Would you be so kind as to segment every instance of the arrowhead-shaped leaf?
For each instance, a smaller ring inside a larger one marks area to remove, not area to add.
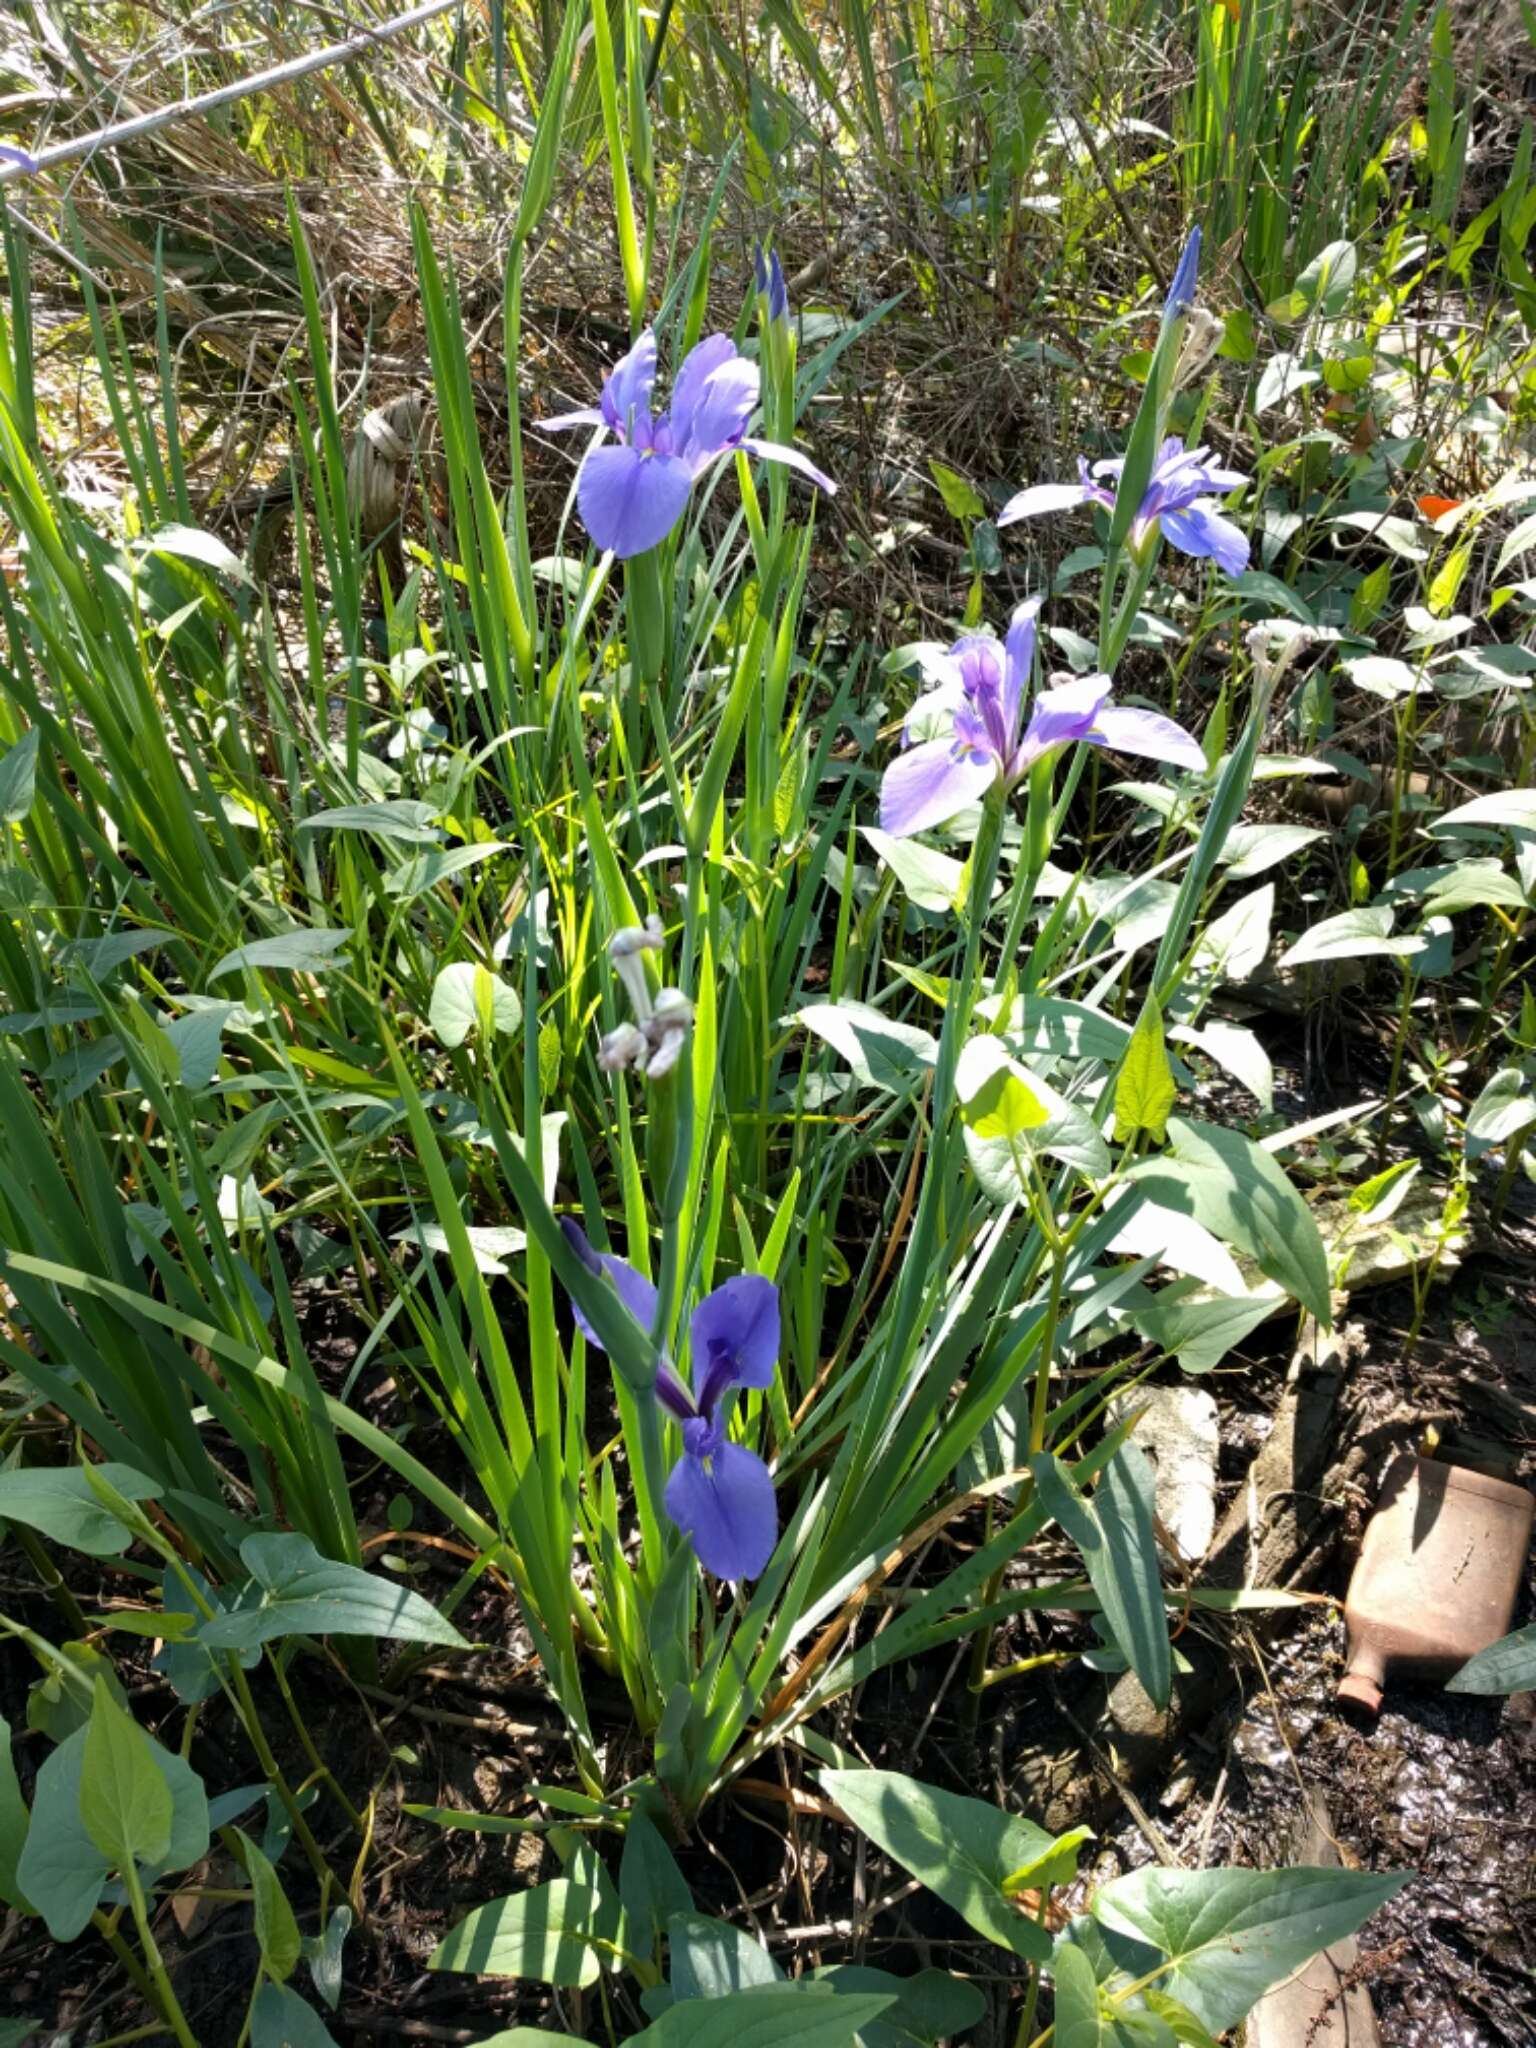
[[[122,1869],[131,1862],[157,1863],[170,1849],[173,1806],[169,1785],[157,1767],[147,1735],[98,1679],[91,1718],[86,1730],[80,1793],[80,1816],[88,1837],[113,1868]]]
[[[1218,2033],[1242,2020],[1261,1993],[1327,1947],[1353,1933],[1411,1879],[1412,1873],[1377,1874],[1330,1868],[1183,1870],[1147,1867],[1100,1888],[1090,1907],[1114,1950],[1129,1942],[1137,1949],[1123,1964],[1140,1976],[1161,1956],[1172,1965],[1158,1980],[1160,1989],[1183,2003],[1209,2028]]]
[[[355,1567],[323,1559],[308,1538],[294,1534],[253,1535],[241,1545],[241,1557],[260,1590],[254,1601],[217,1615],[197,1630],[197,1640],[207,1648],[245,1650],[290,1635],[359,1635],[467,1647],[459,1631],[420,1595]]]
[[[820,1775],[825,1790],[863,1833],[955,1910],[978,1931],[1008,1951],[1038,1962],[1050,1953],[1050,1937],[1007,1896],[1004,1886],[1011,1874],[1053,1848],[1054,1838],[1027,1820],[1003,1813],[996,1806],[925,1785],[898,1773],[878,1770],[829,1770]]]

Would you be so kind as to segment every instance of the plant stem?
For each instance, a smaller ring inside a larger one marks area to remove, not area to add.
[[[1411,1014],[1411,1007],[1416,978],[1404,964],[1402,997],[1400,1002],[1390,1071],[1377,1147],[1376,1166],[1378,1173],[1385,1167]]]
[[[120,1873],[129,1895],[130,1906],[138,1933],[148,1977],[155,1989],[156,2001],[182,2048],[199,2048],[177,1998],[159,1951],[150,1924],[144,1893],[137,1869],[130,1858],[124,1862]]]
[[[288,1682],[280,1657],[268,1646],[268,1663],[306,1756],[317,1779],[325,1784],[355,1832],[361,1833],[363,1828],[362,1818],[318,1752]]]

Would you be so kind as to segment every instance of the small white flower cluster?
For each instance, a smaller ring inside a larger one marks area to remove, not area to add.
[[[626,927],[614,934],[609,944],[610,958],[628,994],[636,1017],[603,1036],[598,1056],[599,1068],[610,1073],[635,1070],[644,1078],[658,1081],[673,1070],[687,1041],[693,1020],[693,1004],[676,988],[663,988],[652,1000],[642,955],[663,950],[663,931],[660,919],[653,913],[643,926]]]

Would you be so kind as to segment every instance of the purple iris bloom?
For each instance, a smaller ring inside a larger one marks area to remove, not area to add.
[[[672,1521],[689,1536],[701,1565],[722,1580],[749,1580],[761,1574],[777,1542],[778,1520],[773,1481],[761,1457],[727,1437],[726,1395],[737,1386],[763,1390],[773,1383],[780,1345],[780,1306],[777,1286],[763,1276],[735,1275],[696,1306],[689,1326],[694,1389],[663,1358],[654,1384],[658,1400],[681,1425],[684,1449],[666,1484],[663,1502]],[[607,1272],[630,1315],[648,1332],[654,1324],[657,1300],[655,1287],[626,1262],[612,1255],[596,1253],[573,1219],[560,1219],[568,1242],[590,1272]],[[604,1348],[578,1303],[571,1301],[576,1323],[591,1344]]]
[[[1237,490],[1251,481],[1246,475],[1214,466],[1205,447],[1186,450],[1181,439],[1172,436],[1163,442],[1129,536],[1132,550],[1139,552],[1158,528],[1175,547],[1196,558],[1212,558],[1230,575],[1239,575],[1248,567],[1249,539],[1211,503],[1209,494]],[[1103,479],[1118,479],[1123,468],[1123,457],[1090,465],[1080,457],[1078,483],[1047,483],[1028,487],[1011,497],[996,521],[1000,528],[1018,520],[1090,502],[1112,510],[1116,493]]]
[[[1171,719],[1159,713],[1110,704],[1111,681],[1104,674],[1068,679],[1038,691],[1027,726],[1020,732],[1023,698],[1032,659],[1038,598],[1018,607],[1005,644],[988,635],[966,635],[927,668],[940,687],[913,707],[904,736],[905,746],[914,725],[927,725],[947,712],[952,734],[910,746],[887,768],[881,788],[881,829],[902,838],[935,826],[982,798],[1000,778],[1005,788],[1016,784],[1037,760],[1073,743],[1087,743],[1188,768],[1204,769],[1206,762],[1199,744]]]
[[[796,448],[746,435],[746,425],[759,400],[759,367],[738,354],[729,336],[719,333],[704,338],[687,355],[674,378],[669,409],[654,416],[650,407],[658,357],[654,333],[647,329],[604,381],[599,407],[585,407],[541,423],[545,432],[592,425],[614,435],[619,445],[592,448],[583,460],[578,481],[578,503],[584,525],[598,546],[625,560],[657,546],[678,522],[695,482],[711,465],[741,449],[798,470],[831,495],[836,486]]]

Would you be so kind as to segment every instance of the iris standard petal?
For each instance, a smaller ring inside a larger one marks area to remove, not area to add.
[[[627,1262],[611,1254],[597,1254],[598,1262],[611,1278],[621,1301],[634,1319],[649,1334],[653,1327],[657,1306],[657,1291],[654,1285]],[[577,1301],[572,1297],[571,1306],[576,1324],[591,1345],[601,1351],[606,1348]]]
[[[601,407],[583,407],[564,414],[536,422],[539,432],[559,432],[580,427],[608,427],[609,423]]]
[[[880,828],[895,837],[908,836],[940,824],[983,797],[998,775],[1000,763],[992,759],[957,758],[949,740],[932,740],[913,747],[890,764],[882,778],[880,801]]]
[[[778,1518],[772,1478],[762,1460],[743,1445],[721,1442],[705,1457],[686,1452],[672,1471],[664,1490],[664,1505],[671,1520],[690,1537],[698,1559],[705,1569],[723,1580],[753,1579],[763,1572],[777,1541]]]
[[[698,1303],[690,1322],[692,1373],[698,1405],[705,1414],[710,1414],[728,1384],[764,1390],[773,1383],[780,1349],[780,1307],[778,1286],[764,1276],[742,1274],[729,1279]],[[716,1361],[722,1361],[722,1370],[711,1377]]]
[[[583,464],[578,481],[578,503],[583,521],[595,544],[626,560],[655,546],[669,534],[686,506],[692,482],[689,466],[674,456],[649,455],[626,446],[608,446],[593,451]]]
[[[696,414],[710,376],[737,357],[735,345],[728,335],[717,333],[703,338],[690,351],[677,372],[666,417],[670,424],[674,449],[680,451],[689,445]]]
[[[1196,558],[1212,558],[1227,574],[1235,576],[1245,572],[1249,561],[1249,542],[1241,529],[1219,512],[1213,504],[1199,502],[1184,509],[1165,513],[1161,522],[1163,534],[1175,547]]]
[[[997,517],[996,525],[1000,528],[1022,519],[1061,510],[1087,502],[1091,492],[1083,483],[1041,483],[1025,488],[1009,499]]]
[[[1010,738],[1018,731],[1023,701],[1032,667],[1036,633],[1036,619],[1044,599],[1039,597],[1031,597],[1020,603],[1014,611],[1005,643],[1005,673],[1003,695],[1003,716]]]
[[[829,495],[836,495],[836,483],[810,461],[805,455],[791,445],[754,437],[743,437],[737,445],[761,459],[788,467],[805,476]]]
[[[680,432],[674,414],[673,441],[676,452],[691,463],[695,476],[717,455],[739,444],[758,398],[760,381],[758,366],[734,354],[709,372],[692,404],[686,440]]]
[[[1163,714],[1131,706],[1104,705],[1096,716],[1092,738],[1118,753],[1130,754],[1202,772],[1208,765],[1199,743],[1172,719]]]
[[[650,401],[656,375],[657,347],[654,331],[646,329],[610,373],[604,384],[601,396],[601,408],[604,419],[615,432],[626,433],[632,417],[644,421],[648,430],[650,417]]]

